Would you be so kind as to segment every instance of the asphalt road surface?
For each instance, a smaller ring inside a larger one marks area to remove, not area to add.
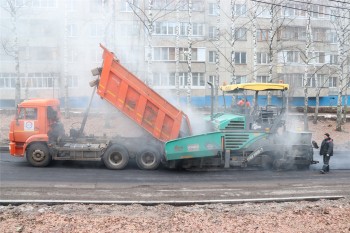
[[[174,171],[163,168],[153,171],[144,171],[138,169],[135,163],[131,163],[122,171],[109,170],[100,162],[55,161],[49,167],[41,168],[31,167],[24,158],[11,157],[8,153],[2,152],[0,156],[0,200],[57,200],[84,201],[88,200],[99,201],[166,201],[225,200],[265,198],[309,197],[318,196],[345,196],[350,197],[350,155],[349,151],[335,152],[331,160],[331,173],[322,175],[318,173],[322,164],[311,165],[310,170],[298,171],[265,171],[257,169],[229,169],[225,170],[219,169],[188,171]],[[321,160],[320,156],[315,156],[316,160]]]

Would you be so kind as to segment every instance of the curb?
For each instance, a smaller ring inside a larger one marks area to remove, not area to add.
[[[309,201],[317,201],[323,199],[332,200],[336,200],[344,198],[344,196],[312,196],[310,197],[297,197],[275,198],[267,198],[245,199],[236,199],[214,200],[197,200],[193,201],[183,200],[175,201],[177,200],[161,201],[109,201],[87,200],[0,200],[0,205],[10,205],[33,204],[60,205],[63,204],[97,204],[104,205],[108,204],[123,205],[128,205],[137,204],[147,206],[153,206],[163,204],[171,205],[176,206],[201,205],[210,204],[233,204],[256,203],[269,203],[274,202],[279,203],[286,202]]]

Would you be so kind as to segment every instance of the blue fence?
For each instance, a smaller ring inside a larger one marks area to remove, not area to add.
[[[211,107],[211,96],[201,96],[199,97],[192,97],[191,102],[192,106],[197,107]],[[88,105],[89,97],[73,97],[69,98],[69,106],[72,108],[84,108]],[[329,106],[330,107],[336,107],[338,98],[337,96],[326,96],[324,97],[320,97],[320,106],[323,107]],[[299,107],[304,105],[304,97],[291,97],[289,101],[290,106]],[[225,96],[225,102],[223,96],[218,97],[219,106],[231,106],[232,100],[232,96]],[[14,105],[14,100],[0,100],[0,108],[12,108]],[[98,107],[102,106],[107,102],[97,97],[95,97],[92,104],[92,107]],[[267,96],[259,96],[258,101],[258,106],[265,106],[267,103]],[[281,105],[281,97],[276,96],[272,96],[271,104],[276,105]],[[316,105],[316,97],[309,97],[309,106],[312,107]],[[180,99],[181,105],[186,105],[186,97],[183,97]],[[61,107],[64,107],[64,98],[59,99],[61,103]],[[251,103],[254,96],[247,96],[247,98]],[[241,96],[237,96],[237,101],[243,97]],[[348,103],[350,106],[350,96],[348,96]],[[343,97],[342,102],[344,105],[345,97]]]

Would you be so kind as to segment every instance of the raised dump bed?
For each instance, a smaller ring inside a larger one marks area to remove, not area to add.
[[[158,94],[151,88],[121,65],[113,53],[109,51],[104,47],[100,45],[103,50],[103,59],[104,61],[97,90],[97,92],[101,97],[109,102],[156,138],[164,142],[178,138],[182,135],[191,135],[191,130],[190,123],[188,117],[185,113],[178,109]]]

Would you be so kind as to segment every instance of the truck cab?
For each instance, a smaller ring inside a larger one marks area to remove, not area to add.
[[[26,150],[31,143],[38,142],[42,142],[46,143],[48,140],[48,133],[53,123],[59,120],[60,114],[59,100],[55,99],[32,99],[24,101],[18,105],[15,117],[10,123],[9,140],[10,141],[9,146],[10,154],[14,156],[24,156]]]

